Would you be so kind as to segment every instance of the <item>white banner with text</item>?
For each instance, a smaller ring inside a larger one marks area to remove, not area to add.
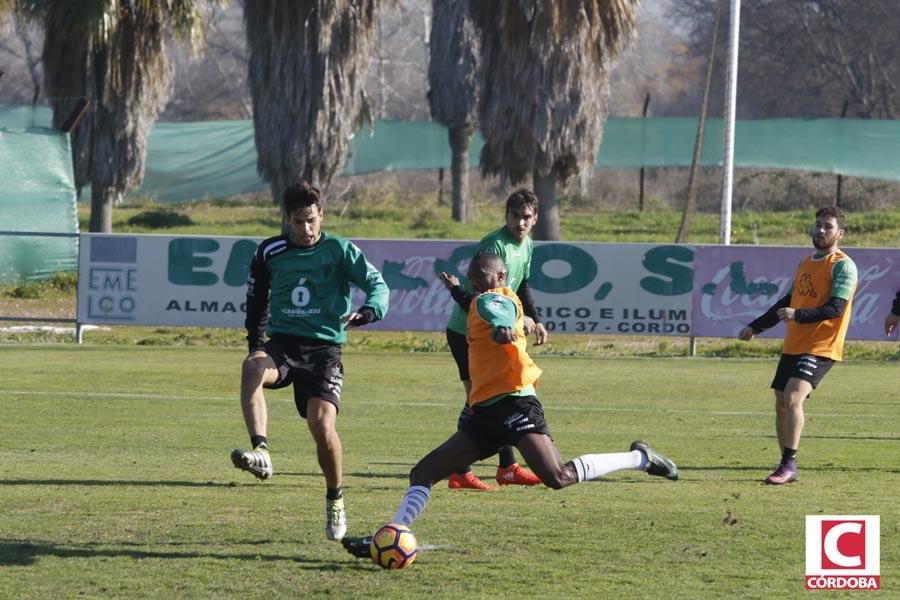
[[[536,242],[529,285],[541,318],[549,332],[618,335],[653,335],[731,337],[784,294],[798,262],[811,249],[749,246],[715,246]],[[217,327],[243,327],[246,278],[249,264],[259,239],[237,237],[93,234],[80,235],[78,318],[79,323]],[[445,327],[454,303],[436,275],[444,270],[463,278],[477,243],[473,241],[385,240],[354,240],[374,266],[381,271],[391,291],[388,316],[371,328],[387,330],[442,331]],[[900,289],[900,252],[894,249],[847,250],[858,266],[860,278],[850,339],[884,339],[880,326],[895,292]],[[362,303],[362,293],[354,288],[354,307]]]

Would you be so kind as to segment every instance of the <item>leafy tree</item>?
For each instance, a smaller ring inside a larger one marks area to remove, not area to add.
[[[245,0],[244,15],[249,54],[248,75],[253,106],[253,118],[259,173],[270,185],[274,202],[280,203],[283,190],[300,178],[326,187],[343,166],[351,138],[358,125],[369,118],[369,109],[363,87],[375,25],[381,4],[380,0]]]
[[[738,110],[741,117],[804,117],[839,116],[846,102],[849,116],[890,119],[900,115],[900,99],[896,93],[900,80],[900,38],[895,34],[900,22],[894,4],[881,0],[826,0],[806,1],[742,0],[738,82]],[[672,4],[673,20],[691,31],[695,53],[705,53],[715,17],[715,3],[709,0],[683,0]],[[724,72],[728,39],[719,39],[718,58],[720,72]],[[713,88],[713,102],[720,101],[724,92],[719,78],[719,86]]]
[[[555,0],[548,2],[521,0],[490,2],[471,0],[471,15],[480,32],[482,52],[481,98],[479,112],[480,129],[486,141],[481,156],[481,169],[487,175],[498,175],[516,185],[530,175],[540,202],[540,218],[535,229],[535,239],[560,239],[556,187],[558,183],[564,186],[573,178],[592,169],[607,114],[608,85],[611,63],[635,29],[637,0]]]

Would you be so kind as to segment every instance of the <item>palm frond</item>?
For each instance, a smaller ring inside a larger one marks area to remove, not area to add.
[[[563,185],[592,163],[602,135],[602,126],[607,115],[608,82],[612,59],[635,31],[637,0],[578,0],[482,2],[471,0],[471,15],[479,30],[482,47],[481,105],[479,111],[479,122],[485,142],[481,157],[482,171],[488,175],[496,175],[515,184],[532,175],[554,175]]]
[[[280,202],[281,191],[298,179],[311,180],[325,187],[343,166],[353,131],[368,114],[368,105],[363,88],[380,0],[246,0],[244,9],[245,27],[250,55],[248,72],[253,108],[254,129],[260,175],[271,184],[274,198]]]
[[[480,42],[468,14],[468,0],[432,0],[432,27],[430,32],[428,78],[429,85],[428,98],[432,117],[437,121],[451,128],[460,127],[472,133],[477,125],[477,107],[479,94],[480,58]]]

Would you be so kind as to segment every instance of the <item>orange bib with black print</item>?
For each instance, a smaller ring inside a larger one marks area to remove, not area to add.
[[[526,351],[527,341],[523,325],[523,308],[520,300],[510,288],[497,288],[486,292],[473,300],[468,310],[467,325],[467,338],[469,346],[469,368],[472,385],[468,404],[473,405],[503,394],[516,392],[537,381],[542,372],[534,363]],[[516,341],[508,344],[498,344],[493,339],[494,325],[480,314],[478,308],[479,298],[493,293],[498,304],[514,302],[516,311],[515,322]]]
[[[795,355],[802,354],[812,354],[838,361],[842,359],[844,341],[851,319],[851,309],[853,293],[850,292],[845,310],[839,317],[814,323],[798,323],[794,321],[787,321],[787,332],[785,336],[783,353]],[[813,256],[807,257],[798,266],[793,283],[790,307],[796,309],[816,308],[827,302],[832,293],[834,267],[840,260],[849,258],[842,251],[836,251],[824,257],[817,258]]]

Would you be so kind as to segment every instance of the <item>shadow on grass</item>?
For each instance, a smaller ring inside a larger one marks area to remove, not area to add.
[[[168,480],[103,480],[81,479],[0,479],[0,486],[50,485],[65,486],[69,485],[76,486],[138,486],[195,487],[218,487],[222,488],[235,487],[235,483],[219,483],[210,481],[204,482]]]
[[[872,435],[868,436],[856,435],[804,435],[803,440],[816,439],[822,439],[827,440],[831,439],[848,440],[858,440],[865,441],[869,440],[886,441],[900,441],[900,436],[880,435]]]
[[[407,471],[394,473],[373,471],[343,471],[345,477],[349,476],[356,477],[363,479],[385,479],[408,480],[408,469]],[[291,477],[302,477],[321,478],[323,473],[310,471],[305,472],[295,471],[276,471],[272,478]]]
[[[0,566],[30,566],[42,557],[75,558],[84,558],[88,559],[100,557],[113,558],[122,557],[136,560],[147,559],[205,559],[261,561],[287,561],[301,565],[305,568],[326,571],[336,571],[348,568],[365,568],[370,566],[369,562],[356,560],[349,556],[347,561],[324,560],[277,554],[196,552],[186,551],[160,551],[120,548],[60,545],[51,543],[12,539],[0,539]]]
[[[409,479],[409,471],[415,466],[415,462],[391,462],[380,461],[368,463],[372,465],[373,470],[365,471],[345,471],[343,475],[367,479],[397,479],[405,481]],[[275,476],[310,477],[322,477],[321,472],[280,471],[276,471]],[[484,462],[475,462],[472,466],[476,468],[483,467],[487,469],[496,468],[498,463]],[[393,467],[402,470],[393,472],[388,470]],[[382,468],[386,470],[374,470],[378,468]]]
[[[807,466],[800,463],[800,472],[826,472],[871,473],[900,473],[900,468],[872,467],[855,467],[851,465],[841,466],[836,465],[814,466]],[[763,466],[741,466],[707,465],[699,466],[679,464],[679,473],[684,474],[693,471],[745,471],[770,472],[775,466],[775,460],[771,463]]]

